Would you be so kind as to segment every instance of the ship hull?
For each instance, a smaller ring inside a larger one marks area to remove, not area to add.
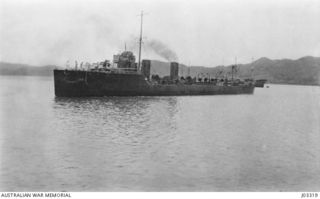
[[[256,87],[258,87],[263,88],[265,83],[266,83],[267,80],[256,80],[255,84],[253,85]]]
[[[258,87],[263,88],[264,87],[264,83],[257,83],[256,82],[255,87]]]
[[[252,94],[254,91],[254,86],[215,86],[211,84],[159,84],[155,85],[145,80],[144,76],[140,74],[122,74],[112,73],[81,71],[54,70],[54,77],[55,95],[58,97],[74,97],[105,96],[168,96],[191,95],[213,95],[236,94]]]

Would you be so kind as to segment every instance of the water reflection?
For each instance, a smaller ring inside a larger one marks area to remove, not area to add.
[[[177,142],[176,125],[176,116],[179,111],[178,97],[107,97],[105,98],[55,98],[53,109],[55,121],[59,128],[56,129],[56,133],[62,136],[53,136],[52,140],[55,147],[61,149],[53,156],[52,151],[49,157],[54,157],[55,164],[63,165],[62,168],[57,167],[53,172],[58,176],[61,172],[73,179],[74,186],[69,180],[69,187],[79,187],[75,180],[81,180],[86,189],[98,190],[87,186],[104,187],[110,186],[109,190],[116,187],[120,190],[129,188],[120,187],[124,184],[134,187],[137,180],[141,177],[143,172],[150,172],[150,168],[154,168],[153,161],[166,161],[173,158],[174,151],[169,150],[169,145]],[[154,170],[155,174],[162,171]],[[168,152],[163,148],[168,147]],[[123,179],[128,183],[122,183]],[[99,175],[103,173],[103,178]],[[114,183],[120,183],[116,186]]]
[[[177,97],[115,97],[93,98],[65,98],[55,97],[55,103],[53,107],[56,109],[67,109],[71,111],[76,111],[80,109],[84,111],[95,111],[103,109],[113,109],[120,112],[127,112],[138,111],[137,113],[143,114],[143,110],[150,108],[150,104],[161,103],[166,103],[170,106],[170,110],[175,110],[177,105]]]
[[[102,109],[108,109],[112,108],[120,112],[129,112],[136,111],[140,114],[143,114],[144,110],[150,108],[150,105],[156,103],[167,103],[172,113],[177,109],[177,97],[145,97],[121,97],[87,98],[67,98],[55,97],[55,102],[53,106],[54,109],[67,109],[71,111],[76,111],[80,109],[84,111],[96,111]]]
[[[54,112],[57,118],[59,118],[63,123],[67,123],[69,127],[83,125],[88,125],[81,128],[94,128],[98,127],[101,129],[110,129],[114,128],[118,131],[125,133],[124,131],[133,133],[137,131],[141,133],[151,130],[152,126],[157,127],[155,126],[165,119],[167,123],[174,122],[174,118],[178,111],[177,104],[177,97],[107,97],[105,98],[55,98],[55,102],[53,105]]]

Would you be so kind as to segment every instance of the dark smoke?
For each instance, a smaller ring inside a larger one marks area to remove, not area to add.
[[[157,54],[168,61],[172,62],[173,61],[178,61],[178,59],[176,53],[173,51],[166,45],[160,41],[153,39],[154,40],[147,41],[146,40],[145,45],[148,49],[149,48],[155,52]]]

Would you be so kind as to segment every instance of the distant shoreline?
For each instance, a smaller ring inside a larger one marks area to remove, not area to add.
[[[24,76],[33,77],[53,77],[53,74],[45,75],[30,74],[0,74],[0,76],[17,76],[26,77]]]
[[[268,82],[264,84],[266,85],[270,84],[271,85],[291,85],[306,86],[320,86],[320,84],[305,84],[291,83],[274,83]]]

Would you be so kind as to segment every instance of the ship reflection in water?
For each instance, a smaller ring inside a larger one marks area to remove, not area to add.
[[[159,183],[159,189],[168,188],[165,181],[170,181],[169,176],[163,175],[165,171],[170,164],[179,154],[174,148],[182,135],[175,133],[177,128],[176,118],[179,111],[176,97],[113,97],[109,98],[55,98],[54,111],[55,117],[59,119],[60,126],[59,129],[65,135],[59,138],[58,142],[61,147],[69,151],[69,155],[63,151],[58,159],[65,166],[55,172],[60,174],[66,167],[65,163],[70,164],[67,168],[75,168],[67,173],[80,177],[78,183],[83,184],[84,188],[88,190],[98,190],[102,191],[113,190],[145,190],[147,184],[158,187],[155,183]],[[79,185],[76,180],[71,186],[78,190]],[[68,132],[67,136],[64,132]]]
[[[0,140],[0,191],[305,191],[318,190],[320,186],[320,169],[319,165],[320,157],[319,133],[320,87],[302,86],[273,85],[268,89],[257,89],[254,95],[234,95],[159,97],[113,97],[91,98],[54,98],[53,80],[34,77],[3,77],[0,82],[4,87],[0,91],[0,101],[3,117],[0,118],[1,129]]]
[[[152,134],[157,133],[157,129],[161,129],[164,127],[173,126],[175,122],[174,118],[178,111],[177,108],[177,97],[106,97],[104,98],[55,98],[54,109],[57,117],[62,121],[69,121],[66,124],[66,128],[71,128],[82,129],[81,131],[89,136],[94,136],[87,133],[93,131],[95,135],[108,137],[114,133],[118,136],[118,133],[125,136],[134,137],[140,134]],[[163,126],[156,126],[158,125],[165,125]],[[73,129],[66,129],[69,131]],[[69,122],[73,124],[72,126]]]

